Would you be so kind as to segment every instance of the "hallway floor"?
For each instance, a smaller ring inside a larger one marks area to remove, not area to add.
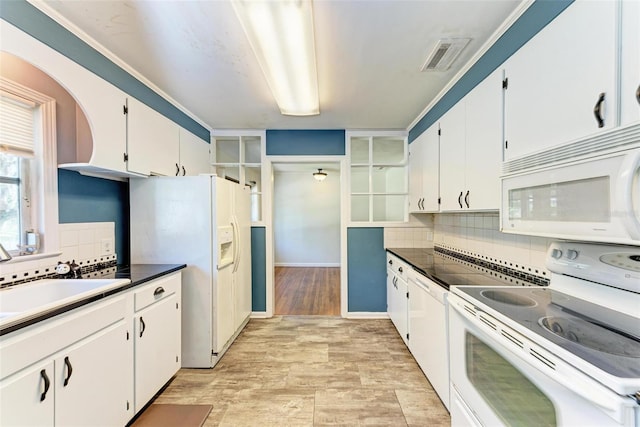
[[[340,316],[340,267],[275,267],[275,315],[317,315]]]
[[[351,320],[334,317],[306,316],[278,316],[270,319],[252,319],[222,359],[214,369],[181,369],[171,384],[157,397],[154,403],[213,404],[213,409],[204,426],[353,426],[366,425],[389,426],[449,426],[449,415],[409,352],[389,320]]]

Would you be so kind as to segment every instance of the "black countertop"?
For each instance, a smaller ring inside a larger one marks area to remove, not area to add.
[[[127,287],[134,287],[163,276],[185,268],[186,268],[186,264],[133,264],[126,266],[117,266],[114,273],[100,276],[100,278],[105,279],[113,278],[116,279],[127,279],[131,280],[131,284]]]
[[[458,285],[499,286],[512,285],[527,286],[536,285],[543,286],[548,284],[548,280],[544,279],[498,264],[445,249],[439,248],[387,248],[386,250],[409,264],[417,271],[446,289]]]
[[[88,276],[82,277],[84,279],[129,279],[130,282],[106,292],[94,295],[90,297],[73,302],[39,314],[14,324],[8,324],[0,328],[0,336],[7,334],[77,308],[121,292],[141,285],[150,281],[186,268],[186,264],[134,264],[127,266],[120,266],[108,268],[102,271],[98,271]]]

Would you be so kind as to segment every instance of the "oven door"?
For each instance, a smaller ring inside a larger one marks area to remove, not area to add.
[[[620,396],[556,357],[456,295],[450,295],[450,363],[452,407],[460,409],[451,411],[452,426],[474,425],[473,420],[484,426],[517,426],[521,427],[564,426],[635,426],[636,402],[631,398]]]
[[[502,178],[501,232],[523,234],[604,242],[640,245],[640,148],[629,151],[570,164],[553,167]]]

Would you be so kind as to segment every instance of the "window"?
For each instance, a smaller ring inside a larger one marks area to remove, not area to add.
[[[242,135],[224,135],[214,136],[214,157],[213,165],[218,176],[249,186],[251,190],[251,222],[258,222],[262,220],[262,169],[261,165],[262,155],[262,144],[263,138],[261,133],[253,133]]]
[[[32,245],[32,248],[22,248],[22,252],[45,252],[52,253],[58,250],[58,234],[57,230],[58,218],[56,143],[56,100],[5,78],[0,77],[0,243],[15,256],[20,253],[19,245]],[[37,249],[40,241],[44,243]]]
[[[32,230],[31,193],[30,164],[34,154],[34,136],[36,105],[32,102],[7,93],[0,92],[0,243],[10,252],[17,252],[19,245],[25,245],[26,230]]]
[[[398,134],[383,134],[370,136],[354,134],[349,136],[350,172],[350,217],[352,222],[403,222],[407,220],[408,193],[407,142],[406,136]]]

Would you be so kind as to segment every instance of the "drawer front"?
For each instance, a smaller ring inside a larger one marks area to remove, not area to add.
[[[3,337],[0,341],[0,379],[5,377],[50,355],[78,341],[127,317],[127,295],[117,295],[107,299],[90,304],[22,329]]]
[[[412,269],[408,264],[401,260],[397,257],[389,253],[387,255],[387,268],[390,268],[395,274],[401,278],[406,281],[408,280],[408,274]]]
[[[139,311],[178,292],[181,282],[181,273],[175,273],[152,281],[134,293],[135,312]]]

